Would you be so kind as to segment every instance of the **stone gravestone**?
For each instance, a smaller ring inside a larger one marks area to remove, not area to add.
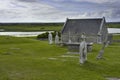
[[[55,44],[59,44],[59,39],[58,32],[56,32],[55,40]]]
[[[49,44],[52,44],[53,43],[52,36],[51,32],[49,32],[48,37]]]
[[[104,51],[106,44],[106,42],[104,42],[102,47],[98,54],[97,59],[102,59],[103,57]]]
[[[108,47],[110,43],[110,41],[107,41],[105,47]]]
[[[87,44],[85,40],[86,38],[85,34],[83,33],[81,36],[82,41],[81,42],[79,48],[80,59],[80,63],[83,64],[87,59]]]
[[[92,43],[87,44],[87,52],[91,52],[92,51],[92,47],[93,43],[91,42]]]

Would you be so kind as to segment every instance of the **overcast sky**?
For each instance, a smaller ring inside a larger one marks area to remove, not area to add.
[[[120,0],[0,0],[0,22],[63,22],[67,19],[66,18],[97,18],[105,16],[107,22],[111,21],[115,21],[120,22]]]

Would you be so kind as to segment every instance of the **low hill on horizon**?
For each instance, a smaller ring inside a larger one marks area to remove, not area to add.
[[[64,24],[64,22],[54,23],[37,23],[33,22],[35,23],[0,23],[0,31],[60,31],[62,28]],[[107,22],[106,26],[109,28],[120,28],[120,22]]]

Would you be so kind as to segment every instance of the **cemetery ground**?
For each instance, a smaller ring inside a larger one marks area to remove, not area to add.
[[[0,36],[0,80],[106,80],[106,78],[120,78],[120,43],[114,43],[106,48],[105,49],[104,58],[100,60],[96,60],[96,57],[98,53],[102,46],[97,44],[94,44],[93,47],[93,51],[89,53],[88,54],[88,61],[84,64],[80,64],[79,61],[79,54],[69,54],[67,48],[56,45],[49,45],[47,41],[40,41],[33,38],[21,38],[5,36]]]

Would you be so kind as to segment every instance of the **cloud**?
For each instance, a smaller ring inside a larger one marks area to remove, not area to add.
[[[101,17],[105,16],[107,19],[108,20],[115,20],[120,21],[120,17],[119,0],[108,1],[108,0],[75,0],[2,0],[4,1],[0,1],[0,22],[33,22],[51,22],[60,21],[64,22],[67,17],[70,18],[79,18],[96,17]],[[115,2],[118,1],[117,3]]]
[[[0,21],[8,21],[6,20],[11,21],[16,21],[14,20],[19,21],[38,21],[45,20],[43,19],[49,16],[49,15],[53,13],[55,13],[55,10],[57,13],[56,9],[51,6],[41,3],[36,3],[38,2],[34,3],[27,3],[23,1],[14,0],[13,2],[13,0],[9,1],[5,0],[7,1],[3,1],[3,3],[4,3],[0,9]],[[8,4],[10,5],[6,5],[6,3]],[[2,3],[1,0],[0,3]],[[46,16],[47,14],[48,16]]]
[[[26,2],[37,2],[37,0],[19,0],[17,1]]]
[[[82,2],[87,2],[100,3],[107,3],[107,2],[111,3],[115,2],[119,2],[119,0],[75,0],[73,1]]]

